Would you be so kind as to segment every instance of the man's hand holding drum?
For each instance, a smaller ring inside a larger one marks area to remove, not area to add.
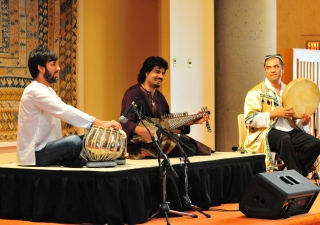
[[[311,118],[310,117],[309,113],[306,112],[302,114],[302,125],[305,126],[309,124]]]
[[[270,112],[270,117],[273,118],[279,117],[282,118],[289,118],[293,117],[293,116],[295,112],[291,110],[294,108],[290,107],[291,108],[285,108],[281,106],[279,106],[274,109],[274,110]]]
[[[284,108],[281,106],[279,106],[274,109],[274,110],[270,112],[270,117],[273,118],[277,117],[286,118],[292,118],[295,113],[295,112],[291,110],[293,109],[292,107],[288,108]],[[302,115],[302,125],[304,126],[308,125],[310,121],[310,117],[309,113],[305,112]]]

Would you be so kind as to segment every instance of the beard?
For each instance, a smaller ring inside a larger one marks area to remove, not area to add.
[[[49,83],[57,83],[58,79],[46,69],[44,76],[45,80]]]
[[[163,80],[159,78],[155,80],[155,82],[153,83],[154,88],[159,88],[161,86]],[[160,81],[160,82],[159,81]],[[158,83],[159,82],[159,83]]]
[[[155,84],[153,85],[155,88],[159,88],[160,86],[160,84]]]

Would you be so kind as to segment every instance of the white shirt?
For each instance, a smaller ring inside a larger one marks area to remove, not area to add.
[[[41,150],[49,142],[58,139],[62,137],[61,128],[61,120],[72,125],[77,127],[89,129],[92,123],[96,118],[85,113],[71,106],[66,104],[60,99],[52,88],[40,83],[34,80],[31,84],[26,87],[21,98],[19,109],[18,122],[17,151],[17,164],[22,165],[35,165],[35,151]]]

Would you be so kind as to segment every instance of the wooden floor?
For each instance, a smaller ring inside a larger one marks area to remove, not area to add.
[[[233,224],[242,225],[240,224],[261,225],[266,225],[270,224],[275,225],[306,225],[310,224],[311,225],[320,224],[320,197],[318,196],[308,213],[296,215],[286,219],[281,219],[273,220],[263,219],[249,218],[244,215],[239,209],[237,203],[229,204],[224,204],[218,207],[212,207],[204,212],[212,216],[209,218],[205,217],[205,216],[198,212],[193,210],[187,212],[198,216],[197,218],[193,218],[189,216],[173,216],[169,213],[169,220],[170,224],[175,225],[184,225],[189,224],[193,225],[216,224],[226,225]],[[3,225],[59,225],[56,223],[34,223],[25,221],[11,220],[0,220],[0,224]],[[165,217],[155,217],[143,224],[148,225],[163,225],[167,224]],[[84,225],[91,225],[89,224],[81,224]]]

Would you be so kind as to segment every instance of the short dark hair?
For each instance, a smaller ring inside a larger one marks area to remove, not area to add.
[[[162,68],[166,71],[168,68],[168,62],[164,59],[158,56],[149,56],[144,62],[142,67],[141,68],[137,79],[138,83],[142,83],[145,81],[146,77],[145,73],[147,72],[151,72],[154,68],[156,66],[157,66],[161,69]]]
[[[37,78],[40,71],[38,69],[38,65],[45,67],[46,67],[46,63],[50,62],[51,61],[57,61],[58,57],[55,52],[52,51],[45,47],[41,47],[41,46],[31,51],[29,55],[28,64],[29,71],[31,75],[34,79]]]
[[[265,65],[266,61],[270,58],[278,58],[280,62],[282,68],[283,66],[284,68],[284,64],[281,54],[274,54],[272,55],[266,55],[265,57],[264,66],[265,68]]]

